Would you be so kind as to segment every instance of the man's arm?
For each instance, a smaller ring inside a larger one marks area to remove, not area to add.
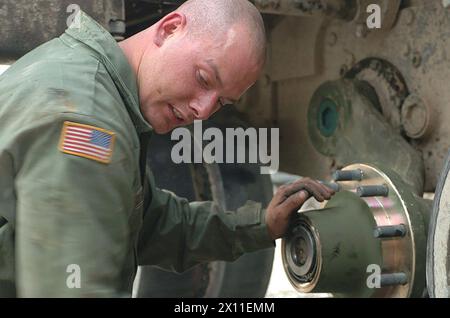
[[[310,179],[306,178],[288,186],[283,187],[277,192],[268,208],[264,210],[260,203],[249,201],[236,211],[225,211],[217,204],[213,202],[196,202],[190,203],[185,199],[180,198],[172,193],[152,187],[154,183],[151,175],[147,180],[151,189],[152,201],[146,212],[138,246],[138,261],[140,265],[155,265],[171,271],[182,272],[200,263],[220,260],[227,261],[234,261],[243,254],[275,246],[274,240],[283,236],[287,228],[290,216],[312,195],[320,201],[331,198],[333,191]]]
[[[214,202],[188,202],[185,198],[180,198],[168,191],[155,188],[153,177],[148,173],[147,185],[150,189],[151,203],[146,209],[145,216],[138,246],[138,261],[140,265],[154,265],[171,271],[182,272],[200,263],[220,260],[229,261],[235,260],[244,253],[275,246],[269,235],[264,221],[266,212],[259,203],[249,201],[236,211],[226,211]]]
[[[67,114],[52,119],[41,125],[21,134],[15,159],[18,169],[15,184],[17,198],[16,229],[16,263],[17,291],[19,297],[77,297],[120,296],[123,291],[122,270],[133,247],[130,240],[129,220],[134,204],[131,164],[125,151],[126,147],[121,137],[117,135],[112,155],[112,161],[108,164],[71,154],[63,153],[59,148],[64,120],[109,129],[101,123],[89,117]]]

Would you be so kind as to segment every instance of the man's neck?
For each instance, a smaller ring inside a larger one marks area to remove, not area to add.
[[[152,45],[153,31],[151,27],[119,43],[119,46],[122,50],[135,74],[137,75],[139,74],[139,70],[143,56],[147,49],[149,45]]]

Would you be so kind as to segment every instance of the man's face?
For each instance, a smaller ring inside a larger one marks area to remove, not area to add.
[[[195,120],[204,120],[208,118],[226,104],[231,104],[239,99],[244,92],[257,80],[260,70],[253,56],[248,39],[252,35],[241,26],[236,25],[219,41],[207,36],[196,38],[187,35],[185,30],[181,29],[168,36],[158,50],[156,57],[151,59],[144,53],[138,73],[141,112],[157,133],[166,133],[177,127],[189,125]]]

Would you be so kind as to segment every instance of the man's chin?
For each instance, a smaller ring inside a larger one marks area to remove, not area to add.
[[[178,127],[163,127],[153,126],[153,132],[159,135],[164,135],[169,133],[173,131],[173,130]]]
[[[167,134],[168,133],[172,131],[172,130],[177,127],[172,127],[172,125],[168,124],[170,123],[152,120],[146,118],[147,122],[149,123],[152,128],[154,133],[161,135]]]
[[[159,135],[164,135],[169,133],[169,131],[170,133],[172,129],[168,130],[169,129],[160,129],[153,127],[153,132]]]

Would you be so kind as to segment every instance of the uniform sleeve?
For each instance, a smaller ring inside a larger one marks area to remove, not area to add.
[[[17,292],[19,297],[108,297],[123,296],[122,272],[127,256],[127,251],[132,250],[130,241],[129,214],[133,209],[133,197],[130,165],[123,140],[117,136],[112,156],[112,162],[107,164],[61,152],[58,147],[64,121],[69,120],[108,129],[105,125],[88,117],[67,115],[63,118],[59,117],[46,124],[22,133],[18,142],[22,146],[15,154],[19,168],[15,183],[17,199],[16,224],[16,262]]]
[[[200,263],[215,261],[234,261],[245,253],[276,246],[274,242],[269,236],[265,222],[265,216],[266,210],[258,203],[250,201],[236,211],[226,211],[214,202],[195,202],[189,203],[186,199],[180,198],[168,191],[157,189],[154,184],[151,174],[148,179],[150,191],[152,197],[150,205],[145,213],[142,230],[140,234],[138,249],[138,260],[140,265],[154,265],[167,270],[178,272],[183,272]]]

